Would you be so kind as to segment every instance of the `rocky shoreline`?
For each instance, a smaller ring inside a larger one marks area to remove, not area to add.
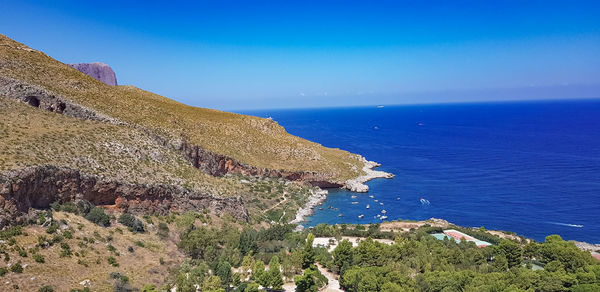
[[[373,179],[380,178],[392,179],[395,176],[391,173],[389,173],[382,171],[375,170],[373,169],[382,165],[373,161],[369,161],[365,158],[361,156],[360,159],[364,164],[362,169],[365,173],[365,174],[356,178],[346,181],[343,188],[349,190],[353,192],[360,192],[364,193],[369,191],[369,187],[365,183]]]
[[[364,163],[363,170],[365,174],[356,178],[346,181],[342,187],[344,189],[354,192],[368,192],[369,188],[365,183],[373,179],[380,178],[385,178],[390,179],[394,177],[393,174],[382,171],[373,170],[373,169],[382,165],[378,163],[366,159],[360,155],[360,160]],[[296,214],[296,218],[289,223],[294,224],[299,224],[297,229],[301,231],[304,227],[299,223],[305,222],[305,218],[314,214],[314,208],[326,200],[328,192],[327,190],[318,189],[317,191],[312,191],[305,206],[299,209]]]
[[[304,227],[300,223],[304,222],[306,217],[311,216],[314,212],[314,208],[320,204],[327,198],[328,191],[319,189],[315,191],[311,189],[311,194],[308,199],[308,201],[305,206],[299,209],[296,214],[296,218],[289,223],[294,224],[299,224],[296,230],[302,230]]]

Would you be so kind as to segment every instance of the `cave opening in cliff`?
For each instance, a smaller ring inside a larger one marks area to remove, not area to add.
[[[25,98],[25,102],[26,102],[30,105],[34,107],[38,107],[40,106],[40,102],[39,98],[38,98],[34,96],[28,96]]]

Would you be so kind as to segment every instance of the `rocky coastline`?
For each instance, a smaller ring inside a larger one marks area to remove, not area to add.
[[[383,178],[390,179],[394,177],[393,173],[388,173],[383,171],[373,170],[378,167],[382,165],[373,161],[369,161],[365,158],[361,156],[360,159],[364,164],[362,169],[365,174],[356,178],[346,181],[343,188],[353,192],[359,192],[363,193],[369,191],[369,187],[365,183],[371,180],[378,178]]]
[[[328,192],[327,190],[317,189],[319,190],[311,190],[311,194],[308,199],[308,201],[305,206],[299,209],[296,214],[296,218],[289,223],[294,224],[299,224],[296,230],[302,230],[304,227],[300,223],[304,222],[306,217],[311,216],[314,212],[314,208],[322,203],[326,199]]]
[[[342,189],[346,189],[353,192],[359,192],[364,193],[369,191],[369,187],[365,183],[373,179],[380,178],[385,178],[390,179],[394,177],[393,174],[382,171],[373,170],[373,169],[382,165],[373,161],[369,161],[360,155],[360,160],[364,163],[363,170],[365,174],[355,178],[346,181],[341,187]],[[325,201],[328,194],[327,190],[318,189],[317,191],[312,191],[305,206],[299,209],[296,214],[296,218],[289,223],[299,224],[297,229],[301,231],[304,227],[300,224],[305,221],[305,218],[314,214],[314,208],[319,205],[324,201]]]

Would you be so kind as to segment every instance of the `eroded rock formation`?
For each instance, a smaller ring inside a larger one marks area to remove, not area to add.
[[[18,224],[27,219],[31,208],[48,208],[51,203],[57,201],[62,202],[73,201],[82,199],[101,206],[135,214],[155,214],[164,215],[171,211],[201,210],[206,209],[213,213],[227,213],[238,220],[246,221],[250,218],[241,197],[221,197],[200,193],[176,186],[133,184],[110,180],[82,173],[77,170],[69,168],[49,166],[35,166],[18,170],[8,171],[0,174],[0,228],[10,224]]]
[[[112,86],[116,86],[117,84],[116,74],[109,65],[102,63],[96,62],[94,63],[86,63],[68,64],[72,67],[83,73],[92,77],[108,85]]]
[[[26,103],[31,106],[58,113],[68,116],[90,120],[117,123],[117,120],[75,103],[68,99],[37,86],[26,83],[6,77],[0,76],[0,94],[10,98],[16,99]]]

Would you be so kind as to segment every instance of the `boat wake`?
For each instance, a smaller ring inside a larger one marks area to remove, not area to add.
[[[569,227],[582,228],[583,226],[584,225],[572,224],[565,223],[553,222],[548,222],[548,223],[556,225],[565,226]]]

